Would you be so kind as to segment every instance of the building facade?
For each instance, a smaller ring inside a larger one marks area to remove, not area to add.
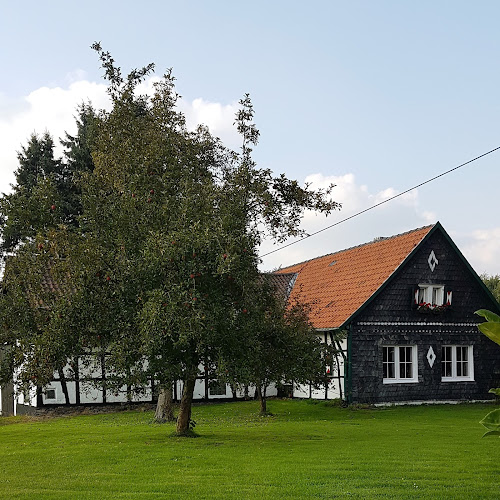
[[[294,395],[321,398],[341,397],[350,402],[377,403],[484,400],[494,398],[488,392],[490,388],[500,386],[500,348],[476,329],[480,319],[473,311],[483,308],[499,312],[499,305],[440,224],[433,225],[388,238],[380,238],[372,242],[286,268],[282,272],[297,272],[296,297],[312,304],[311,321],[326,341],[333,341],[340,336],[339,351],[340,362],[331,375],[331,388],[316,392],[305,386],[294,387]]]

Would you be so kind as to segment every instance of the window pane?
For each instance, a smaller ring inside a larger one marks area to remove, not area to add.
[[[399,364],[399,373],[400,378],[412,378],[412,347],[399,347],[399,357],[400,355]]]
[[[457,366],[457,377],[468,377],[468,346],[456,346]]]
[[[442,377],[452,377],[452,363],[451,359],[452,353],[452,347],[450,346],[443,346],[442,349]]]
[[[383,347],[383,378],[395,378],[395,365],[394,361],[395,353],[395,347]]]

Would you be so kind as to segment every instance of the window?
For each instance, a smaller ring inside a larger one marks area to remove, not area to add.
[[[225,396],[226,394],[226,383],[222,382],[218,380],[214,380],[210,382],[209,391],[211,396]]]
[[[473,346],[446,345],[442,346],[441,357],[441,363],[442,381],[474,381],[473,370]]]
[[[55,388],[47,388],[45,392],[45,399],[48,400],[55,400],[56,398],[56,392]]]
[[[383,346],[383,383],[401,383],[418,382],[417,363],[417,346]]]
[[[444,291],[444,285],[439,285],[419,284],[419,287],[416,293],[416,297],[415,297],[417,305],[424,304],[430,304],[431,307],[440,306],[444,305],[444,300],[445,296]]]

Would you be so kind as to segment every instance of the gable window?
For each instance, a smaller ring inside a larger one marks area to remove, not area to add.
[[[418,305],[423,304],[430,304],[431,307],[442,306],[445,302],[444,286],[442,285],[419,284],[418,289],[416,293],[416,302]]]
[[[450,345],[442,346],[441,355],[441,363],[442,381],[474,381],[473,370],[473,346]]]
[[[417,361],[417,347],[414,345],[404,346],[383,346],[383,383],[403,383],[418,382]]]

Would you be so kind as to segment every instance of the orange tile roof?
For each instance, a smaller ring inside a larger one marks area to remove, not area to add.
[[[434,226],[431,225],[398,235],[373,241],[365,244],[310,260],[276,271],[278,273],[299,273],[289,298],[299,300],[311,306],[310,320],[315,328],[338,328],[370,298],[395,271]]]

